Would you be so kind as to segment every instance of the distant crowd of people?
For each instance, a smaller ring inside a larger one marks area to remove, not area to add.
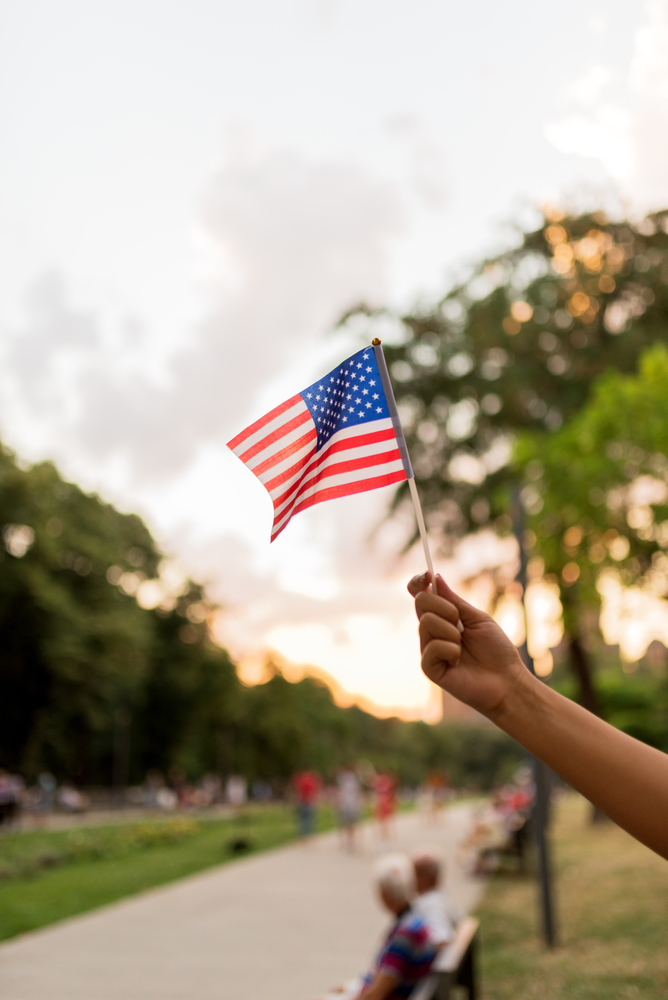
[[[205,809],[215,806],[241,807],[249,801],[266,802],[274,798],[274,791],[268,781],[257,780],[250,785],[245,777],[233,774],[223,780],[216,774],[206,774],[196,783],[188,781],[181,768],[172,768],[167,777],[157,769],[149,770],[143,784],[125,789],[92,789],[85,792],[69,782],[59,783],[54,775],[47,771],[41,772],[34,783],[28,786],[21,776],[0,769],[0,825],[11,826],[23,816],[28,816],[38,825],[46,823],[48,816],[59,814],[75,815],[94,809],[103,811],[108,808],[128,807],[169,812],[176,810]]]
[[[0,825],[11,825],[17,821],[23,812],[32,814],[38,823],[57,810],[63,813],[76,813],[84,811],[88,806],[88,798],[72,784],[66,782],[59,785],[54,776],[49,772],[40,772],[34,785],[27,786],[22,776],[0,769]]]
[[[316,829],[318,803],[327,803],[335,809],[343,844],[349,851],[355,851],[358,825],[368,803],[371,812],[375,818],[380,839],[389,843],[393,838],[392,822],[397,808],[397,782],[394,776],[388,772],[377,772],[367,762],[360,764],[350,763],[338,770],[334,782],[326,784],[315,770],[304,770],[297,773],[292,780],[292,792],[296,805],[298,832],[302,838],[308,839]]]
[[[241,774],[232,774],[223,779],[217,774],[207,773],[197,782],[190,781],[181,767],[172,767],[167,774],[157,769],[148,770],[143,784],[123,789],[79,789],[69,782],[59,783],[54,775],[47,771],[40,773],[33,785],[27,786],[22,777],[0,770],[0,824],[11,825],[22,815],[31,817],[36,824],[45,823],[52,814],[75,814],[121,807],[168,812],[194,810],[222,806],[238,809],[250,802],[291,801],[295,804],[298,835],[306,840],[317,830],[318,808],[324,804],[333,809],[337,818],[343,846],[351,852],[357,848],[359,822],[364,817],[373,817],[379,841],[390,844],[394,838],[393,826],[399,798],[399,788],[397,778],[388,771],[376,771],[368,761],[347,763],[332,776],[324,777],[312,769],[304,769],[296,773],[288,784],[272,785],[269,781],[260,779],[250,782]],[[401,792],[417,801],[431,822],[435,822],[440,808],[450,793],[447,777],[434,771],[418,790],[405,790]]]

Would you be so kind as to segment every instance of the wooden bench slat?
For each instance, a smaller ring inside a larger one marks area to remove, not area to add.
[[[479,921],[472,917],[466,917],[458,924],[454,940],[441,950],[434,962],[430,973],[419,982],[411,994],[411,1000],[433,1000],[438,996],[450,996],[450,987],[456,981],[469,986],[471,1000],[477,995],[472,953],[473,944],[479,927]],[[460,979],[460,975],[467,975],[466,979]]]
[[[476,918],[468,916],[461,920],[457,928],[455,937],[452,942],[443,948],[433,963],[432,970],[436,972],[453,972],[458,968],[479,926],[479,922]]]
[[[438,981],[438,975],[431,974],[419,983],[410,995],[410,1000],[431,1000],[433,999]]]

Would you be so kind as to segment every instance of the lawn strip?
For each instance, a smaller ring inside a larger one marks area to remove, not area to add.
[[[5,835],[0,840],[0,865],[14,874],[0,880],[0,941],[122,898],[243,856],[287,843],[295,838],[294,811],[285,805],[243,810],[238,816],[220,819],[188,821],[196,824],[194,832],[188,832],[180,838],[146,836],[147,822],[125,827],[86,828],[87,845],[79,830],[35,831]],[[330,809],[320,809],[319,826],[320,831],[332,828],[333,818]],[[71,853],[72,835],[85,843],[81,854]],[[34,859],[49,857],[49,851],[54,860],[52,868],[37,864]],[[175,819],[149,821],[153,827],[163,824],[166,830]],[[101,855],[90,857],[91,843],[102,851]],[[15,871],[22,866],[18,878]]]
[[[611,823],[589,824],[590,806],[576,795],[568,795],[558,805],[553,837],[560,944],[552,953],[544,950],[537,934],[538,899],[535,880],[531,876],[499,875],[493,879],[479,911],[481,917],[483,1000],[628,1000],[635,997],[644,1000],[666,1000],[668,984],[668,864]]]

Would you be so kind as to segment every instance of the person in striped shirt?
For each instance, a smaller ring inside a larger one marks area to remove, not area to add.
[[[409,996],[417,984],[429,971],[439,948],[432,941],[428,928],[423,918],[411,910],[411,904],[415,895],[415,875],[412,863],[404,854],[389,854],[379,860],[376,871],[379,893],[384,904],[394,917],[392,925],[379,951],[372,969],[364,978],[363,985],[357,996],[361,1000],[400,1000]]]

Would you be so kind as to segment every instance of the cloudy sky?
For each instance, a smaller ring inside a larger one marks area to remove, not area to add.
[[[270,548],[271,506],[260,485],[224,448],[225,441],[268,408],[307,385],[359,345],[352,335],[329,332],[341,312],[356,302],[405,304],[440,293],[467,262],[508,244],[508,220],[530,219],[532,205],[565,199],[584,189],[636,211],[668,205],[668,4],[566,0],[557,6],[522,0],[463,4],[445,0],[188,0],[0,0],[0,436],[27,459],[54,458],[66,475],[145,517],[166,552],[204,580],[225,608],[219,632],[239,657],[272,646],[287,658],[325,668],[347,690],[380,706],[429,715],[432,696],[417,667],[412,611],[403,586],[408,570],[423,568],[418,551],[398,560],[405,525],[377,527],[389,498],[385,492],[350,498],[302,513]]]

